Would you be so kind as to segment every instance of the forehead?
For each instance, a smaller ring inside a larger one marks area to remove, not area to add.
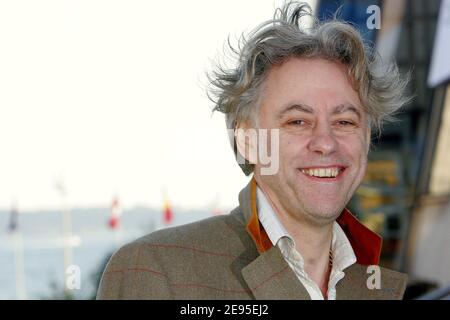
[[[353,105],[363,113],[363,108],[358,93],[353,87],[350,80],[347,67],[340,63],[318,58],[311,59],[299,58],[291,58],[280,65],[273,66],[269,72],[262,87],[260,101],[263,108],[269,108],[273,111],[284,107],[289,104],[300,104],[310,106],[314,111],[327,110],[331,110],[341,105]]]

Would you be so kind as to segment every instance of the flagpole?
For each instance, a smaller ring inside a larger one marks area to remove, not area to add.
[[[23,244],[23,240],[22,233],[18,230],[13,231],[13,235],[15,246],[15,265],[16,287],[16,294],[17,300],[27,300],[26,284],[24,256]]]
[[[61,203],[62,221],[63,245],[63,253],[64,273],[63,271],[64,279],[64,292],[69,296],[69,289],[67,288],[65,279],[66,277],[66,273],[73,260],[71,244],[71,229],[72,231],[71,215],[67,201],[67,192],[66,187],[62,178],[56,183],[56,187],[59,192],[61,196],[62,204]]]
[[[9,219],[9,231],[11,235],[12,241],[14,245],[14,272],[16,280],[16,300],[27,300],[27,290],[25,280],[26,280],[25,271],[25,258],[23,248],[23,241],[22,234],[19,230],[19,211],[17,207],[17,200],[14,198],[12,198],[11,213]]]
[[[114,230],[115,236],[115,243],[116,249],[119,249],[121,245],[121,227],[119,226],[118,228]]]
[[[26,300],[27,298],[26,285],[25,266],[24,259],[25,261],[23,246],[23,240],[22,233],[18,229],[18,215],[19,213],[17,204],[15,199],[13,199],[10,217],[9,227],[9,231],[11,232],[14,245],[15,276],[16,290],[16,300]]]
[[[71,231],[72,227],[70,210],[69,210],[65,196],[63,196],[63,205],[62,209],[63,215],[63,228],[64,250],[64,275],[65,275],[68,268],[72,263],[73,258],[72,254],[71,241]]]

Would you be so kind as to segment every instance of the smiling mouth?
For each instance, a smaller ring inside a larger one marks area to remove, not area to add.
[[[309,177],[313,178],[315,180],[319,179],[320,180],[325,180],[332,181],[337,179],[344,172],[345,168],[346,167],[337,166],[335,167],[321,167],[303,168],[298,170],[302,172],[302,173]]]

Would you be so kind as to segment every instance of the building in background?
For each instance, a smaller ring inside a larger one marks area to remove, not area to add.
[[[368,1],[334,0],[323,0],[318,3],[317,14],[320,19],[330,17],[328,13],[340,7],[339,17],[356,25],[369,45],[375,46],[384,61],[395,60],[403,73],[411,73],[411,81],[407,90],[414,97],[398,116],[399,121],[385,125],[380,137],[374,137],[366,176],[363,183],[352,200],[350,207],[367,226],[382,235],[384,240],[381,264],[406,272],[410,275],[411,287],[420,282],[422,290],[415,291],[419,294],[432,288],[450,285],[450,251],[448,247],[450,240],[450,209],[448,205],[450,197],[450,121],[450,93],[448,80],[450,76],[450,31],[450,0],[417,1],[393,0]],[[376,12],[367,8],[374,4],[380,8],[381,22],[378,29],[369,30],[366,20]]]
[[[427,75],[427,87],[431,92],[432,96],[428,111],[428,119],[418,179],[416,184],[414,201],[412,206],[411,225],[409,229],[407,250],[405,254],[404,265],[412,277],[419,279],[426,283],[430,283],[442,288],[435,293],[427,297],[431,299],[450,297],[450,250],[448,246],[450,242],[450,183],[450,171],[448,167],[450,163],[450,42],[450,0],[440,0],[439,17],[432,25],[436,27],[430,64]]]

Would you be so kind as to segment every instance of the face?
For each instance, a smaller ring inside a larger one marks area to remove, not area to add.
[[[345,207],[364,177],[370,141],[370,130],[367,117],[357,93],[349,81],[346,65],[321,59],[311,59],[291,58],[284,63],[271,69],[262,87],[261,92],[257,124],[258,128],[279,128],[279,170],[273,175],[262,175],[259,163],[255,167],[255,179],[278,210],[296,219],[305,219],[317,224],[325,224],[334,221]]]

